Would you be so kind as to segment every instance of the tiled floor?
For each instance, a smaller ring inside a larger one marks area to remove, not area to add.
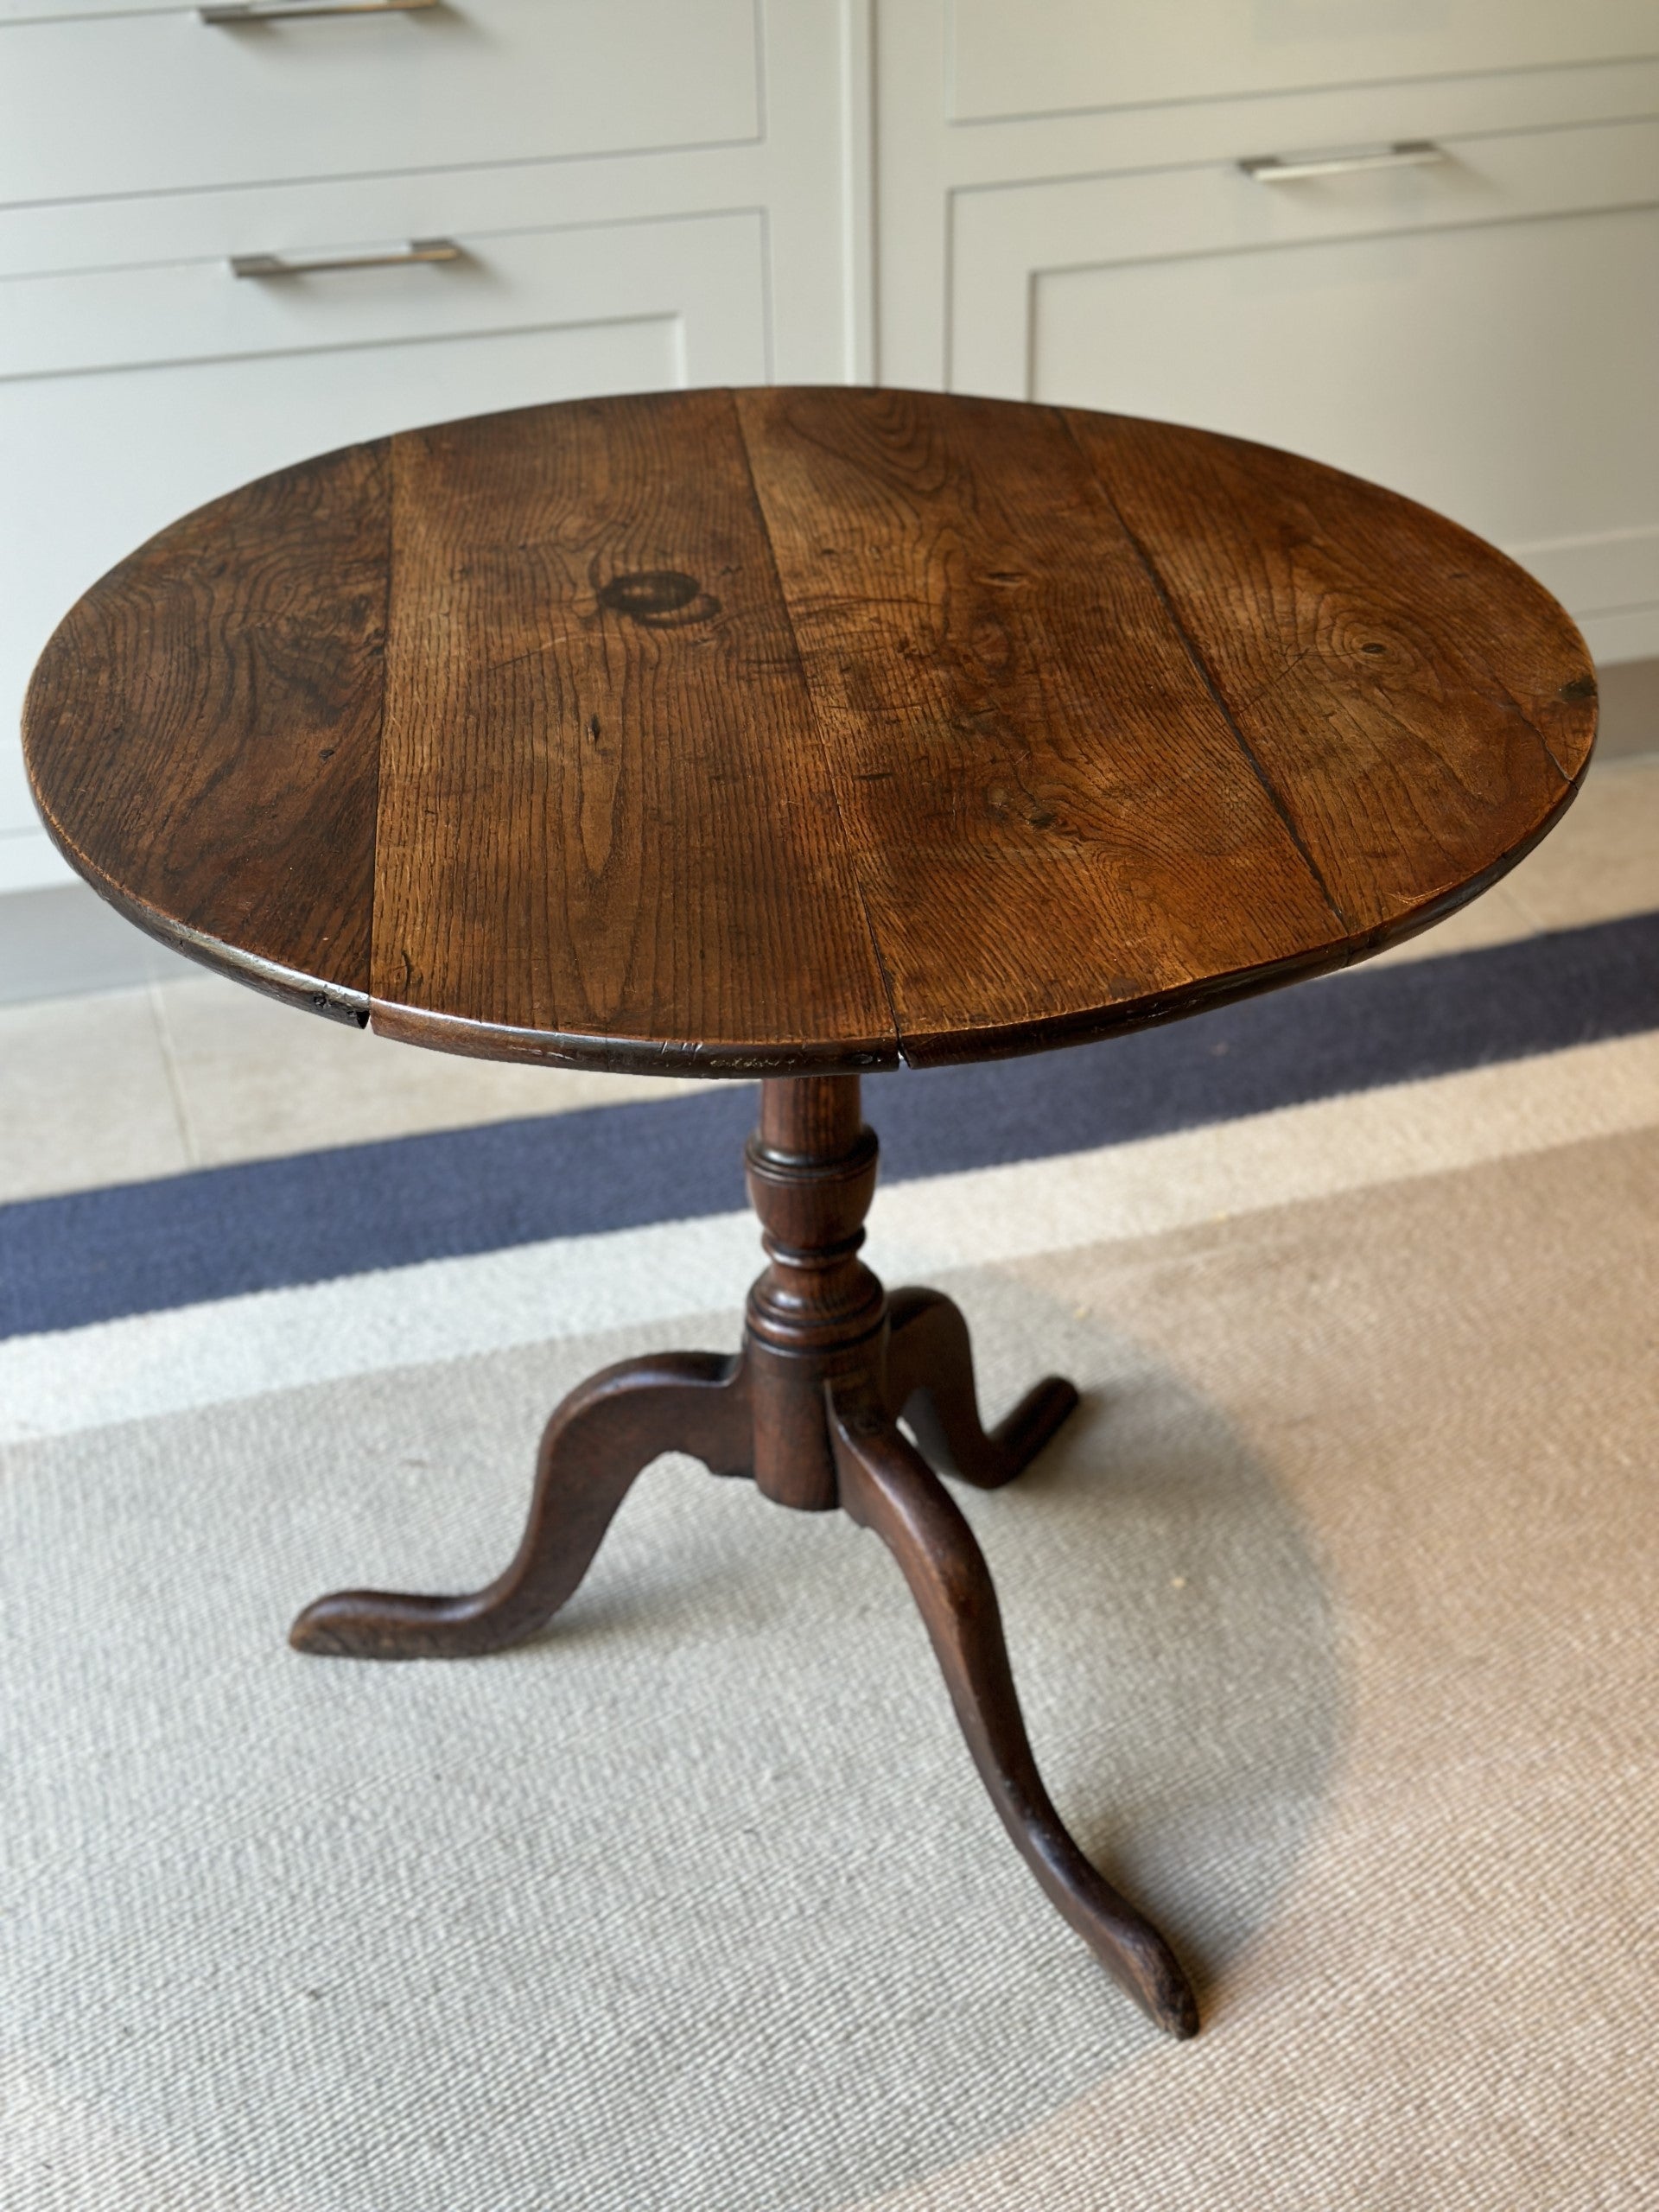
[[[662,1094],[660,1078],[593,1076],[474,1061],[390,1043],[329,1021],[306,1019],[238,985],[203,974],[125,991],[0,1008],[0,1201],[177,1173],[184,1169]],[[1444,925],[1382,957],[1395,962],[1498,943],[1659,906],[1659,753],[1598,766],[1564,823],[1500,885]]]

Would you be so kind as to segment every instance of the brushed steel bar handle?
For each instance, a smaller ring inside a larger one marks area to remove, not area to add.
[[[211,0],[196,10],[200,19],[206,23],[221,25],[253,22],[274,22],[290,18],[372,15],[424,10],[440,5],[440,0]]]
[[[277,278],[307,275],[319,272],[451,262],[462,258],[462,249],[453,241],[441,238],[411,240],[406,246],[356,255],[307,257],[289,257],[267,253],[232,256],[229,263],[232,273],[238,278]]]
[[[1431,141],[1399,141],[1385,149],[1302,157],[1268,156],[1242,159],[1237,167],[1254,181],[1269,184],[1372,170],[1438,165],[1452,159],[1444,149]]]

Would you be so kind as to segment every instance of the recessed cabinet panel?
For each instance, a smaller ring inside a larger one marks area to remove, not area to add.
[[[0,19],[0,205],[748,140],[760,130],[753,0],[448,0],[430,9],[213,25],[194,10]]]
[[[949,114],[958,122],[1144,105],[1395,79],[1613,60],[1659,52],[1659,10],[1648,0],[950,0]]]
[[[7,608],[0,662],[0,834],[35,830],[16,733],[27,673],[58,618],[97,575],[167,522],[222,492],[289,461],[397,429],[471,413],[614,391],[766,381],[768,372],[761,226],[754,213],[616,226],[515,238],[511,273],[498,261],[493,324],[458,337],[430,310],[424,326],[365,305],[372,279],[390,275],[399,283],[434,270],[365,271],[343,281],[360,288],[354,309],[341,293],[311,314],[302,301],[289,306],[288,349],[258,357],[0,382],[0,480],[6,486],[6,528],[0,534],[0,601]]]
[[[1034,284],[1031,384],[1036,398],[1162,417],[1236,433],[1335,463],[1444,509],[1486,536],[1509,545],[1659,524],[1659,442],[1652,435],[1653,394],[1659,390],[1659,288],[1642,276],[1659,265],[1659,210],[1642,209],[1536,221],[1045,273]]]
[[[1659,446],[1652,428],[1659,354],[1659,123],[1630,123],[1448,142],[1443,166],[1255,185],[1230,165],[1007,188],[958,194],[952,230],[952,388],[1161,416],[1279,444],[1380,480],[1450,513],[1527,561],[1581,620],[1615,616],[1631,638],[1645,607],[1659,648]]]

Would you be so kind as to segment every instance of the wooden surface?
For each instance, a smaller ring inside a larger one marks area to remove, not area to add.
[[[25,739],[39,804],[65,855],[138,925],[248,979],[340,1013],[365,1008],[374,884],[376,782],[381,731],[390,518],[386,445],[381,441],[288,469],[199,510],[127,559],[77,603],[48,647],[25,710]]]
[[[1357,958],[1446,913],[1520,857],[1570,799],[1594,733],[1594,682],[1583,642],[1549,596],[1491,548],[1393,494],[1278,452],[1166,424],[957,397],[822,387],[575,402],[410,432],[267,478],[165,531],[89,592],[54,637],[31,687],[24,736],[41,810],[69,858],[140,924],[235,974],[396,1035],[465,1052],[675,1072],[842,1071],[1031,1050],[1157,1020]]]
[[[381,764],[372,993],[410,1035],[432,1042],[429,1010],[540,1033],[629,1039],[673,1048],[694,1040],[810,1048],[816,1036],[872,1059],[889,1051],[891,1027],[869,934],[847,875],[830,761],[819,741],[730,397],[702,391],[671,401],[578,403],[543,419],[556,435],[525,435],[536,421],[513,413],[413,434],[395,442],[393,589]],[[795,995],[807,977],[811,1032],[800,1032]]]

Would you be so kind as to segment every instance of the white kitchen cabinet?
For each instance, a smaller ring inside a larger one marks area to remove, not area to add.
[[[53,273],[13,283],[10,294],[18,310],[0,324],[0,378],[29,378],[77,372],[415,346],[433,340],[489,340],[522,331],[600,329],[645,320],[675,329],[666,353],[654,343],[652,358],[673,383],[709,380],[709,369],[737,359],[752,377],[764,377],[766,359],[762,217],[750,211],[670,221],[481,231],[452,225],[437,245],[454,258],[396,260],[409,246],[407,235],[356,232],[295,248],[283,242],[284,256],[341,264],[306,273],[238,278],[222,257]],[[428,404],[467,374],[465,354],[453,354],[419,386]],[[125,405],[104,386],[115,415]]]
[[[756,213],[464,238],[464,263],[346,272],[263,285],[231,279],[220,263],[40,279],[48,305],[23,321],[31,345],[59,368],[118,346],[135,365],[95,378],[41,374],[0,385],[0,479],[7,486],[8,527],[0,535],[0,601],[10,612],[0,641],[0,689],[19,701],[33,659],[58,616],[86,582],[166,523],[238,482],[320,450],[435,419],[606,392],[766,380],[767,359],[762,226]],[[15,744],[0,757],[0,823],[39,836]],[[174,359],[159,352],[170,325]]]
[[[750,0],[451,0],[423,10],[210,23],[192,6],[90,14],[65,10],[0,20],[0,205],[717,143],[755,138],[760,130],[757,20]]]
[[[707,384],[835,380],[856,372],[868,332],[858,302],[867,99],[849,0],[457,0],[408,14],[216,29],[187,8],[0,3],[0,894],[73,883],[34,816],[15,734],[27,671],[63,610],[103,569],[173,517],[251,477],[308,453],[436,418],[595,393]],[[264,279],[235,277],[231,257],[258,254],[381,264]],[[454,259],[395,266],[383,257],[432,237],[457,247]]]
[[[1654,50],[1652,0],[952,0],[948,25],[948,112],[957,121],[1189,102],[1227,97],[1611,60]]]
[[[1267,0],[1249,10],[1208,0],[1177,10],[1136,0],[1102,9],[1074,0],[889,0],[878,46],[880,378],[1160,416],[1277,443],[1376,479],[1447,512],[1508,548],[1563,599],[1604,660],[1659,654],[1659,8],[1595,0],[1571,11],[1537,1]],[[1243,165],[1270,156],[1316,172],[1262,181]]]
[[[952,378],[958,388],[1170,417],[1284,445],[1378,480],[1446,511],[1510,550],[1581,614],[1659,603],[1659,440],[1651,430],[1659,344],[1659,120],[1440,141],[1446,159],[1423,168],[1350,171],[1267,188],[1229,165],[964,194],[954,207]]]

